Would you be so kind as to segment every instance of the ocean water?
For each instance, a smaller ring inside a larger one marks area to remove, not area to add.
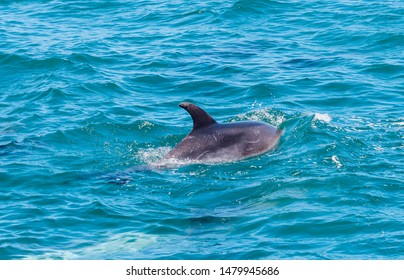
[[[140,1],[25,0],[0,2],[0,259],[404,259],[404,1],[315,1],[289,1],[243,0],[199,1],[164,0]],[[276,149],[261,156],[236,162],[211,164],[193,163],[162,169],[140,169],[135,167],[156,163],[192,129],[192,119],[178,104],[183,101],[195,102],[219,121],[260,120],[280,127],[284,133]]]

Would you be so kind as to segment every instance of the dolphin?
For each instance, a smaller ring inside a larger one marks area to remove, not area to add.
[[[165,159],[172,159],[208,162],[225,162],[238,160],[253,157],[264,153],[274,148],[277,144],[282,134],[282,130],[274,126],[262,122],[254,121],[246,121],[234,122],[222,124],[217,122],[205,111],[196,105],[188,102],[183,102],[178,105],[183,108],[189,113],[193,120],[193,129],[179,144],[166,154]]]

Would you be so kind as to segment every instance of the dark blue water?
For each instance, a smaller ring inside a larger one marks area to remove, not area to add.
[[[160,1],[27,1],[0,1],[0,259],[339,259],[404,259],[404,46],[404,5],[402,1]],[[192,129],[192,119],[178,104],[183,101],[194,102],[205,109],[220,122],[258,119],[285,130],[278,147],[269,153],[244,161],[214,164],[183,164],[167,169],[137,169],[133,167],[156,163]]]

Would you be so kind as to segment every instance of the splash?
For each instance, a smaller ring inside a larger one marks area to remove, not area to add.
[[[173,147],[158,147],[156,148],[149,148],[141,149],[137,152],[136,156],[139,160],[147,165],[147,169],[175,168],[177,168],[186,165],[200,163],[199,161],[191,160],[181,160],[173,158],[165,158],[165,156]],[[133,168],[129,170],[133,170]]]
[[[269,123],[276,126],[280,126],[285,120],[285,116],[268,107],[262,107],[262,103],[257,103],[257,101],[256,101],[252,104],[252,108],[258,107],[261,109],[256,109],[250,112],[243,114],[241,114],[237,115],[236,119],[232,119],[231,122],[236,121],[250,120],[251,121],[261,121]]]
[[[138,150],[138,151],[135,156],[142,162],[152,165],[157,163],[161,161],[171,148],[169,147],[159,147],[157,148],[147,148]]]

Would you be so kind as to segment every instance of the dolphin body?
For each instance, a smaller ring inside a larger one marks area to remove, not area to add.
[[[193,129],[179,144],[166,154],[165,159],[172,159],[196,161],[211,162],[220,162],[233,161],[253,157],[259,155],[268,151],[275,147],[280,138],[282,131],[276,127],[262,122],[252,121],[246,121],[234,122],[223,124],[217,123],[209,114],[199,107],[191,103],[183,102],[178,105],[185,109],[191,116],[193,120]]]

